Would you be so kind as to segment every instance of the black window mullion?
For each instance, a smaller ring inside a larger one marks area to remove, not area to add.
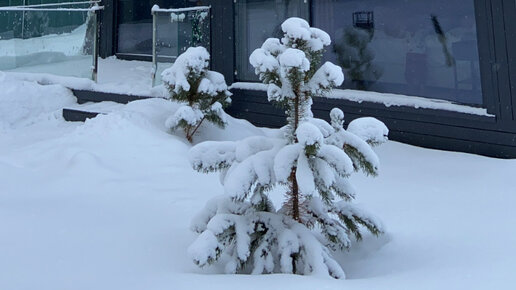
[[[475,0],[475,9],[477,24],[477,29],[478,45],[480,61],[480,67],[483,98],[484,105],[489,113],[499,116],[501,111],[500,101],[497,86],[498,88],[497,75],[494,69],[496,60],[495,53],[494,33],[493,22],[493,16],[491,6],[491,0]]]
[[[516,11],[516,0],[504,0],[504,7],[505,29],[507,48],[508,58],[509,74],[510,83],[509,88],[511,92],[512,110],[513,120],[516,120],[516,58],[516,17],[515,19]]]
[[[492,71],[496,78],[496,87],[500,102],[500,119],[503,121],[513,121],[512,104],[510,86],[507,44],[505,32],[506,26],[504,15],[504,0],[491,0],[493,30],[495,59],[492,65]]]

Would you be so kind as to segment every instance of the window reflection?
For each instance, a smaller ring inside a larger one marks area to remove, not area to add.
[[[254,73],[254,69],[249,63],[249,56],[255,49],[261,47],[262,43],[268,38],[273,37],[279,38],[282,36],[281,23],[288,18],[295,16],[308,19],[308,5],[302,0],[239,0],[235,6],[236,14],[235,32],[236,34],[236,63],[237,79],[247,81],[259,79]]]
[[[123,53],[152,55],[152,19],[151,10],[152,6],[156,4],[163,8],[176,8],[192,6],[196,6],[196,1],[184,0],[118,0],[117,5],[118,39],[117,53]]]
[[[380,0],[349,0],[345,1],[329,0],[313,0],[312,5],[313,26],[326,30],[332,37],[333,44],[326,54],[325,58],[343,67],[346,73],[345,88],[411,95],[450,100],[461,103],[474,104],[482,104],[479,61],[473,0],[415,0],[411,1],[401,0],[384,1]]]

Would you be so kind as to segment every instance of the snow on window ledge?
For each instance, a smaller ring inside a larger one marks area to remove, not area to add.
[[[412,96],[384,93],[370,92],[354,90],[349,90],[335,89],[326,97],[330,99],[341,99],[358,103],[367,102],[383,104],[387,107],[395,106],[400,107],[404,106],[419,109],[429,109],[440,110],[490,117],[496,117],[493,115],[488,113],[487,109],[460,104],[457,104],[449,101],[443,100]],[[238,82],[233,84],[228,88],[233,89],[237,89],[259,91],[267,91],[267,85],[260,83]]]
[[[237,82],[228,87],[230,88],[228,89],[239,89],[244,90],[263,91],[267,91],[268,87],[268,84],[249,82]]]

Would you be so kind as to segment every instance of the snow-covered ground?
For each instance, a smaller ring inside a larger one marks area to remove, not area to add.
[[[191,217],[212,197],[222,192],[217,175],[203,175],[192,170],[186,156],[190,145],[182,138],[170,135],[163,124],[178,106],[168,101],[156,99],[134,102],[126,106],[107,105],[113,112],[82,123],[67,123],[60,116],[60,108],[74,104],[74,96],[61,85],[41,85],[17,80],[0,74],[0,289],[16,290],[21,289],[55,290],[66,289],[138,289],[470,289],[514,289],[516,266],[516,160],[499,160],[472,155],[423,149],[390,141],[377,149],[382,165],[380,177],[374,179],[358,176],[352,178],[359,192],[358,201],[383,220],[389,234],[379,239],[368,236],[339,259],[349,278],[341,281],[291,275],[220,275],[220,268],[199,269],[187,258],[186,249],[196,236],[188,229]],[[231,119],[226,132],[209,126],[196,140],[227,140],[268,133],[267,129],[256,128],[242,120]]]

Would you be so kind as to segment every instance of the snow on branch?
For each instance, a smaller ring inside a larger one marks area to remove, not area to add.
[[[384,143],[388,140],[388,136],[389,130],[384,123],[374,118],[370,117],[364,117],[353,120],[348,126],[347,130],[360,138],[365,141],[369,144],[374,146],[379,145]]]
[[[233,142],[209,142],[204,142],[193,147],[189,152],[189,156],[190,162],[195,170],[203,172],[210,172],[218,170],[229,167],[235,159],[236,144]]]

